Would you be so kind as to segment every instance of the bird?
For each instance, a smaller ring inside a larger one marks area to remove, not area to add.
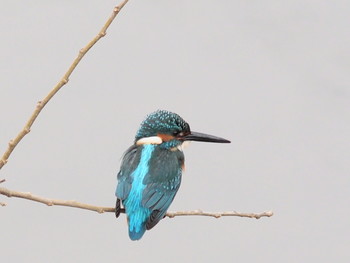
[[[142,122],[135,136],[134,144],[128,148],[124,154],[119,172],[117,176],[117,185],[115,193],[116,197],[115,216],[118,218],[121,212],[125,212],[127,217],[129,238],[132,240],[140,240],[146,231],[151,229],[164,217],[176,194],[180,186],[182,174],[184,170],[184,157],[183,148],[186,142],[193,141],[219,143],[230,143],[230,141],[222,138],[202,133],[191,131],[189,124],[177,114],[166,110],[158,110],[146,116]]]

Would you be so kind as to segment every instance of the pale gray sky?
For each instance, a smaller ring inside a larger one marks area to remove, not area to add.
[[[46,206],[25,200],[0,198],[8,206],[0,207],[1,225],[0,245],[2,259],[8,262],[240,262],[349,262],[350,232],[350,163],[350,73],[349,1],[158,1],[129,1],[102,40],[86,56],[71,77],[70,81],[45,108],[29,134],[15,150],[8,163],[0,172],[0,177],[8,181],[1,186],[53,198],[75,200],[98,205],[113,206],[116,178],[122,154],[132,142],[139,124],[147,114],[157,109],[167,109],[177,113],[190,123],[192,130],[208,133],[232,140],[230,145],[193,143],[185,150],[186,168],[181,187],[171,207],[172,211],[196,209],[211,211],[236,210],[246,212],[275,211],[274,217],[261,219],[184,217],[164,220],[137,242],[129,241],[125,216],[116,220],[113,214],[102,214],[70,208]],[[38,101],[57,83],[80,49],[96,34],[112,11],[116,1],[27,1],[3,1],[0,11],[1,36],[0,51],[1,82],[0,109],[1,114],[0,149],[2,154],[9,140],[15,136],[25,123]]]

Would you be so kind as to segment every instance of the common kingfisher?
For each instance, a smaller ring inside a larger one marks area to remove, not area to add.
[[[124,154],[120,170],[117,176],[118,182],[115,194],[117,198],[115,213],[118,218],[122,210],[121,205],[121,201],[127,216],[129,231],[129,236],[131,240],[139,240],[144,235],[145,231],[151,229],[164,217],[180,186],[182,173],[184,169],[184,155],[182,149],[184,142],[189,141],[196,141],[218,143],[230,143],[230,141],[219,137],[191,131],[189,124],[176,114],[165,110],[158,110],[148,115],[141,125],[137,132],[134,143]]]

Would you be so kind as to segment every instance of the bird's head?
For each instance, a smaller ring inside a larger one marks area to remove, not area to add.
[[[169,149],[180,146],[183,142],[188,141],[200,141],[204,142],[225,143],[231,143],[227,140],[219,137],[196,132],[192,132],[188,123],[181,118],[178,114],[174,113],[164,110],[158,110],[148,115],[145,120],[141,124],[139,130],[138,130],[135,138],[135,142],[137,145],[150,144],[157,144],[165,148]]]

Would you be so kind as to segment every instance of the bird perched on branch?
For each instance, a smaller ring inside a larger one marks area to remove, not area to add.
[[[116,217],[120,216],[121,208],[121,202],[125,210],[127,217],[129,229],[129,236],[131,240],[140,240],[146,230],[150,230],[164,217],[180,186],[182,173],[184,166],[184,155],[182,151],[183,144],[187,141],[195,141],[219,143],[230,143],[230,141],[219,137],[191,131],[189,124],[176,114],[165,110],[159,110],[148,115],[141,125],[136,135],[134,143],[125,153],[122,162],[120,170],[117,177],[118,183],[116,190]]]

